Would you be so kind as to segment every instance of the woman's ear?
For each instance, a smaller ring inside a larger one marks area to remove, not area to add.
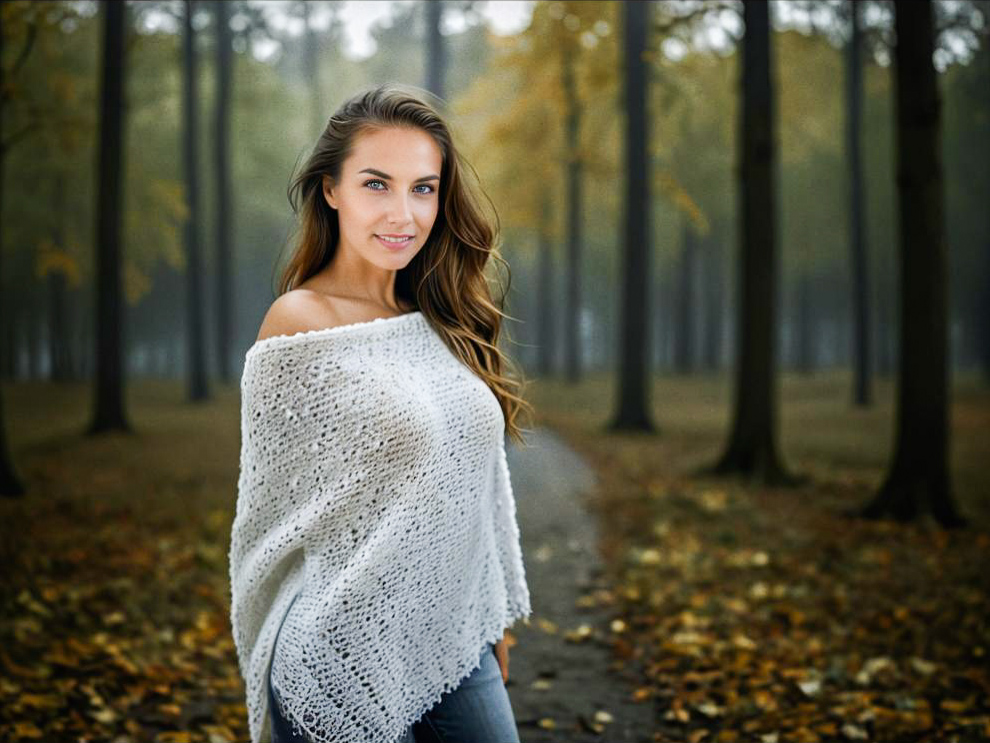
[[[322,188],[324,197],[328,205],[333,209],[337,209],[336,199],[333,193],[333,182],[329,175],[322,175]]]

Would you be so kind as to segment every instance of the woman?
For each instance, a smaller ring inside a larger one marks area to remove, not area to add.
[[[465,166],[442,116],[409,86],[387,85],[356,95],[336,111],[288,193],[299,220],[296,247],[254,345],[247,351],[241,385],[242,443],[237,505],[230,546],[231,618],[241,671],[246,684],[251,740],[398,743],[519,743],[507,689],[508,657],[503,629],[531,613],[503,435],[522,439],[516,416],[529,405],[516,393],[521,383],[502,372],[504,358],[497,346],[502,312],[492,300],[483,268],[496,253],[496,231],[464,177]]]

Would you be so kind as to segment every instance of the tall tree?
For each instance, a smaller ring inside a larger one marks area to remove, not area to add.
[[[55,381],[67,381],[72,379],[67,310],[68,306],[68,280],[64,270],[54,270],[49,272],[48,280],[49,324],[48,346],[52,362],[50,378]],[[52,231],[53,244],[58,249],[63,249],[67,239],[67,229],[66,182],[68,175],[60,168],[54,175],[53,221]]]
[[[985,211],[986,227],[986,244],[984,250],[984,283],[979,306],[983,308],[980,319],[980,358],[985,381],[990,382],[990,208]],[[985,0],[981,4],[984,22],[983,57],[987,72],[990,73],[990,0]],[[986,172],[990,175],[990,158],[985,164]],[[986,151],[990,156],[990,147]]]
[[[718,371],[720,367],[722,342],[722,318],[724,302],[722,264],[722,239],[720,231],[713,229],[703,241],[706,264],[706,273],[704,285],[704,300],[706,308],[706,318],[704,336],[702,344],[704,369],[711,372]]]
[[[862,97],[862,43],[858,8],[856,0],[849,0],[848,6],[851,34],[846,50],[846,146],[849,174],[849,217],[852,278],[851,282],[854,338],[853,359],[854,380],[853,403],[858,406],[868,406],[871,402],[870,371],[871,349],[869,330],[870,322],[868,268],[867,260],[868,250],[865,238],[865,206],[863,168],[860,144]]]
[[[22,481],[16,471],[9,450],[6,432],[6,421],[3,410],[3,396],[0,392],[0,496],[9,497],[22,495],[25,491]],[[4,165],[8,142],[4,128],[2,112],[6,105],[7,90],[4,69],[0,65],[0,215],[2,215],[3,199]],[[3,59],[3,9],[0,5],[0,59]],[[5,302],[0,301],[0,327],[4,327],[2,313],[6,312]],[[0,356],[10,351],[4,343],[0,342]],[[0,259],[3,255],[2,231],[0,231]],[[0,280],[2,280],[2,265],[0,265]],[[0,217],[0,225],[4,221]]]
[[[650,412],[651,370],[649,306],[651,234],[650,227],[650,156],[647,105],[650,62],[647,53],[651,2],[623,3],[623,49],[624,99],[626,113],[625,142],[626,169],[624,250],[625,256],[621,302],[618,395],[618,412],[609,427],[613,430],[655,431]]]
[[[320,76],[320,39],[311,21],[311,3],[305,0],[301,4],[301,13],[304,26],[303,45],[303,59],[305,75],[310,85],[311,95],[312,132],[314,137],[319,136],[322,132],[327,122],[327,115],[323,108],[323,93]]]
[[[214,0],[214,10],[216,25],[216,48],[217,92],[215,106],[214,135],[213,149],[215,158],[216,200],[217,205],[215,242],[217,253],[216,263],[217,299],[217,338],[218,374],[224,384],[232,381],[232,371],[230,367],[231,343],[233,339],[233,271],[231,251],[232,207],[231,190],[230,135],[231,82],[232,78],[232,53],[228,3],[223,0]]]
[[[445,44],[440,30],[442,21],[443,5],[439,0],[428,0],[423,3],[425,14],[426,36],[426,48],[427,54],[425,87],[440,99],[444,97]]]
[[[796,281],[795,294],[795,311],[793,320],[795,341],[795,369],[805,375],[812,373],[816,367],[817,334],[814,330],[815,326],[813,305],[814,284],[809,273],[810,269],[804,266],[800,271]]]
[[[186,191],[189,215],[184,227],[184,240],[187,258],[187,367],[189,400],[196,401],[207,399],[209,395],[206,369],[202,285],[202,262],[199,238],[199,204],[198,153],[197,141],[199,104],[197,91],[198,69],[195,46],[195,34],[192,20],[193,0],[184,0],[183,63],[183,149]]]
[[[108,431],[130,430],[124,407],[123,318],[122,291],[122,183],[124,148],[124,96],[123,83],[126,66],[124,37],[126,7],[124,3],[103,3],[104,32],[101,74],[98,168],[96,258],[97,303],[96,312],[96,380],[93,419],[88,430],[92,434]]]
[[[540,217],[537,226],[537,280],[538,284],[536,301],[537,347],[537,373],[543,377],[548,377],[553,373],[556,344],[554,301],[554,267],[553,244],[551,237],[551,222],[553,214],[552,191],[545,188],[540,200]]]
[[[675,330],[674,363],[675,370],[679,373],[686,374],[692,372],[695,353],[695,318],[698,304],[695,294],[699,239],[689,216],[686,214],[681,217],[681,247],[678,267],[677,314],[674,324]]]
[[[910,521],[926,511],[945,527],[962,526],[965,522],[953,504],[948,467],[948,268],[941,155],[941,104],[933,61],[934,31],[931,0],[896,4],[895,88],[898,215],[901,274],[900,301],[901,319],[895,450],[892,463],[876,497],[859,512],[867,518],[892,517]]]
[[[735,380],[733,421],[728,447],[709,472],[713,474],[740,473],[769,485],[794,484],[799,480],[785,471],[778,454],[776,444],[775,346],[776,265],[775,148],[775,109],[772,85],[769,5],[761,0],[745,0],[743,4],[744,36],[742,40],[740,175],[740,275],[738,325],[739,348]]]
[[[562,45],[561,56],[566,163],[565,168],[566,261],[566,307],[564,315],[565,377],[568,382],[580,381],[582,367],[581,354],[580,321],[582,308],[580,283],[583,240],[582,232],[583,204],[583,173],[580,134],[582,113],[577,93],[576,78],[577,39],[569,35],[561,36]]]

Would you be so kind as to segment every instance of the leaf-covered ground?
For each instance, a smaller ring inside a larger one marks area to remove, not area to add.
[[[610,645],[634,701],[656,708],[656,741],[966,741],[990,738],[990,625],[990,500],[986,497],[990,456],[990,395],[984,387],[959,385],[953,410],[952,479],[970,529],[946,534],[930,526],[856,522],[841,518],[842,509],[864,502],[884,472],[892,436],[891,387],[879,385],[877,409],[861,413],[848,408],[847,378],[786,379],[782,391],[781,451],[792,468],[815,476],[811,485],[795,490],[771,490],[689,477],[689,471],[718,454],[728,419],[728,380],[659,380],[653,390],[658,436],[604,434],[615,395],[609,381],[593,378],[575,387],[542,382],[531,389],[543,423],[553,426],[598,469],[601,485],[594,498],[609,583],[588,596],[612,618],[588,633]],[[238,458],[237,391],[223,388],[207,406],[187,405],[180,384],[138,382],[127,395],[136,434],[85,438],[92,390],[86,385],[4,384],[3,394],[14,456],[32,491],[20,500],[0,499],[0,739],[18,741],[247,741],[242,684],[229,631],[227,553]]]
[[[610,380],[591,378],[581,384],[535,383],[530,390],[543,422],[557,430],[594,465],[602,482],[594,500],[614,593],[603,598],[613,608],[612,641],[614,653],[636,671],[656,703],[658,741],[970,741],[990,738],[990,390],[974,381],[958,383],[953,397],[951,459],[956,499],[971,525],[963,531],[945,532],[928,523],[906,525],[848,519],[842,513],[866,502],[882,478],[893,438],[892,385],[878,384],[878,406],[865,412],[848,405],[848,375],[784,378],[779,442],[790,469],[813,476],[810,483],[797,489],[772,489],[692,476],[692,470],[715,459],[725,442],[729,396],[727,379],[660,379],[653,389],[655,435],[609,433],[615,391]]]
[[[201,407],[183,403],[181,385],[139,382],[127,398],[135,435],[80,436],[87,423],[91,392],[85,385],[16,384],[3,386],[10,434],[19,470],[33,488],[17,502],[0,498],[0,558],[4,567],[0,587],[0,739],[20,741],[247,741],[244,694],[230,632],[227,549],[238,463],[237,390],[220,390],[217,401]]]

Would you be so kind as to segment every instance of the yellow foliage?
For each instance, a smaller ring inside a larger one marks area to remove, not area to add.
[[[126,299],[130,305],[136,305],[141,298],[151,290],[152,286],[150,278],[147,274],[137,267],[133,261],[125,258],[124,265],[124,287]]]
[[[35,266],[35,270],[37,278],[43,278],[50,272],[62,272],[72,286],[78,286],[81,280],[79,261],[67,248],[57,246],[50,238],[43,238],[38,245]]]

